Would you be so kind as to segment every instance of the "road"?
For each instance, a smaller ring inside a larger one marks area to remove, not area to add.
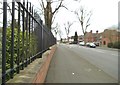
[[[103,70],[113,77],[117,79],[118,79],[118,51],[113,51],[100,49],[88,48],[89,47],[79,46],[79,47],[75,45],[70,45],[67,47],[72,48],[74,49],[71,49],[71,50],[80,55],[91,63],[95,65]],[[77,50],[79,51],[76,51]]]
[[[118,72],[118,55],[117,51],[104,50],[95,48],[90,48],[77,45],[70,45],[60,44],[57,49],[55,53],[51,62],[50,66],[46,79],[46,83],[115,83],[117,82]]]

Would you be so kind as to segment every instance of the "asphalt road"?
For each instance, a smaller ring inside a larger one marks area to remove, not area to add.
[[[74,48],[72,49],[71,50],[80,55],[82,55],[80,56],[87,60],[91,63],[102,69],[104,71],[116,79],[118,79],[118,51],[106,50],[102,49],[92,48],[81,46],[78,47],[77,45],[68,45],[69,48]],[[77,50],[79,51],[76,51]]]
[[[60,44],[57,49],[54,55],[50,65],[46,79],[45,83],[117,83],[117,78],[118,72],[117,74],[118,68],[118,60],[117,51],[111,51],[99,49],[93,48],[89,48],[76,45],[70,45]]]

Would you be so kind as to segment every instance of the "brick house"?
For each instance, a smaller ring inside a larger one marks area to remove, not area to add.
[[[107,46],[109,44],[107,43],[112,43],[116,42],[120,40],[120,32],[115,29],[105,29],[103,33],[102,34],[102,43],[100,43],[104,46]]]
[[[98,29],[96,32],[97,33],[92,33],[92,29],[90,32],[86,32],[85,39],[83,40],[87,43],[88,42],[94,42],[100,44],[101,42],[101,40],[102,36],[101,38],[102,34],[103,33],[98,33]]]
[[[120,41],[120,32],[118,31],[116,30],[118,29],[105,29],[104,32],[100,33],[99,34],[97,30],[96,33],[92,33],[92,29],[90,32],[86,32],[85,39],[83,40],[87,43],[88,42],[92,42],[99,43],[100,46],[107,46],[109,42],[110,43],[113,43],[119,41]]]

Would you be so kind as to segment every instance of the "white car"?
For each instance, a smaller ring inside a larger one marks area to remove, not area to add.
[[[84,46],[85,44],[85,42],[80,42],[79,45]]]
[[[96,45],[94,43],[91,43],[90,42],[89,47],[94,48],[96,48]]]
[[[89,47],[90,45],[90,43],[86,43],[86,46]]]

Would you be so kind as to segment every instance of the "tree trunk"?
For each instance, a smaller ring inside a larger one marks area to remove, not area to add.
[[[86,46],[86,36],[84,32],[84,42]]]
[[[45,9],[44,10],[44,14],[45,24],[51,31],[52,20],[53,16],[52,12],[51,3],[49,2],[47,2],[47,5]]]
[[[67,36],[67,40],[69,43],[69,36]]]

